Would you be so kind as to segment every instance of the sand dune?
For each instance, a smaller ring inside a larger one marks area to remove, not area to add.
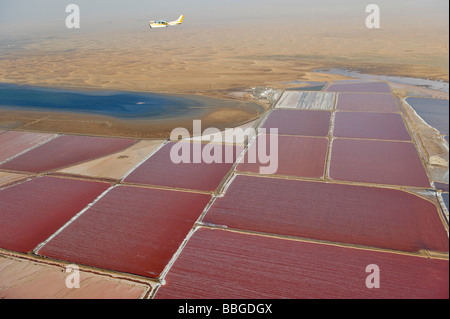
[[[146,30],[103,33],[84,33],[31,40],[19,50],[8,50],[0,55],[0,82],[28,83],[40,85],[116,89],[139,91],[179,92],[208,92],[251,87],[257,85],[268,85],[283,88],[286,82],[298,79],[324,81],[340,78],[337,76],[318,74],[312,71],[319,68],[334,67],[360,70],[365,73],[422,77],[448,81],[448,30],[393,30],[369,31],[362,26],[319,28],[305,24],[282,25],[275,28],[265,25],[256,24],[250,27],[231,27],[197,28],[189,25],[168,30]]]
[[[244,107],[238,100],[245,101],[248,95],[233,95],[233,92],[242,92],[256,86],[263,86],[281,89],[292,87],[292,81],[305,81],[328,82],[336,80],[349,79],[344,76],[314,72],[321,68],[341,68],[360,71],[364,73],[392,75],[448,80],[448,30],[437,27],[384,29],[370,32],[360,23],[346,26],[327,24],[320,26],[298,21],[292,24],[288,23],[275,27],[262,23],[204,28],[187,25],[165,30],[136,30],[69,33],[52,36],[45,35],[23,40],[21,48],[0,51],[0,82],[90,90],[98,89],[174,93],[192,93],[230,98],[234,96],[236,104],[204,114],[205,125],[221,129],[239,125],[255,119],[262,112],[252,107]],[[36,131],[135,137],[167,138],[173,128],[181,126],[188,128],[192,120],[174,123],[164,122],[126,123],[107,118],[41,113],[37,114],[0,111],[0,127]]]

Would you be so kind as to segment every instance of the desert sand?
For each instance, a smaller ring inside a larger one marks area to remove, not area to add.
[[[360,23],[349,23],[345,26],[325,23],[319,25],[301,21],[282,24],[275,26],[260,22],[249,24],[239,23],[227,26],[216,26],[205,28],[191,26],[188,19],[183,27],[158,30],[150,30],[146,28],[113,32],[92,32],[88,30],[29,39],[18,49],[2,50],[0,57],[0,82],[35,84],[39,85],[163,92],[210,93],[262,85],[284,88],[287,82],[295,80],[328,81],[340,77],[312,72],[317,69],[330,67],[358,70],[364,73],[418,77],[448,81],[448,29],[437,26],[402,28],[395,26],[378,30],[369,30]]]
[[[105,116],[78,113],[60,112],[41,112],[20,110],[0,109],[0,128],[4,129],[26,131],[105,136],[139,138],[169,138],[173,129],[181,127],[192,131],[193,120],[201,119],[203,128],[212,127],[222,130],[226,128],[238,126],[255,120],[267,109],[268,105],[256,101],[231,100],[214,98],[214,105],[207,106],[200,114],[195,112],[190,116],[169,118],[165,119],[148,119],[126,120]]]
[[[121,152],[83,163],[66,168],[57,172],[72,175],[80,175],[92,177],[119,180],[124,177],[127,173],[143,161],[153,152],[161,146],[164,141],[162,140],[142,140],[132,146]]]
[[[123,90],[168,93],[180,93],[223,98],[230,103],[202,114],[202,125],[221,129],[235,126],[252,127],[268,107],[268,102],[252,101],[248,93],[255,86],[272,87],[280,90],[302,85],[291,81],[327,82],[348,79],[344,76],[314,72],[322,68],[341,68],[360,71],[364,73],[416,77],[448,81],[448,27],[429,25],[426,29],[419,25],[414,28],[388,25],[380,30],[367,30],[362,22],[344,21],[340,24],[322,23],[312,24],[308,21],[282,23],[276,26],[259,23],[224,25],[211,28],[200,28],[190,24],[187,16],[184,26],[154,31],[143,25],[142,29],[97,33],[84,28],[79,32],[65,32],[53,35],[30,35],[23,38],[19,45],[9,47],[15,38],[0,41],[0,83],[12,83],[84,90]],[[119,179],[160,145],[175,126],[191,129],[192,119],[180,119],[169,121],[142,120],[138,121],[124,121],[107,117],[77,114],[0,110],[0,129],[115,136],[146,139],[119,153],[65,168],[58,173],[87,177]],[[47,285],[48,298],[102,298],[138,298],[146,295],[152,286],[86,272],[82,273],[82,290],[68,292],[63,285],[65,276],[61,265],[49,265],[0,253],[0,279],[2,286],[0,297],[27,297],[31,298],[42,297],[42,285]],[[430,146],[436,135],[416,118],[410,109],[405,108],[406,117],[414,124],[429,171],[433,172],[432,180],[441,180],[442,167],[447,168],[447,180],[442,180],[448,183],[448,154],[440,145]],[[393,89],[400,97],[425,94],[448,99],[448,94],[397,84]],[[25,177],[20,174],[1,172],[0,185],[4,185]],[[446,159],[447,165],[441,165],[440,159]]]
[[[6,255],[0,254],[0,281],[2,284],[2,289],[0,289],[0,298],[13,299],[125,299],[133,299],[140,298],[146,294],[152,288],[151,284],[138,283],[128,280],[101,275],[85,271],[80,271],[80,288],[74,289],[67,289],[65,283],[67,278],[70,273],[66,273],[65,268],[66,265],[51,265],[30,260]]]
[[[292,81],[309,81],[326,82],[348,78],[344,76],[314,72],[324,68],[341,68],[360,71],[364,73],[417,77],[448,81],[448,30],[439,23],[426,27],[402,27],[394,24],[379,30],[368,30],[363,23],[312,23],[299,21],[280,24],[275,27],[260,21],[253,21],[249,24],[241,22],[230,25],[215,25],[210,28],[204,28],[192,25],[187,20],[181,27],[150,31],[146,26],[133,30],[93,31],[86,29],[76,32],[63,32],[58,34],[25,36],[17,46],[11,46],[12,39],[0,40],[0,82],[89,90],[121,90],[166,93],[186,93],[231,99],[235,104],[219,110],[215,109],[202,117],[208,126],[223,128],[237,126],[255,119],[264,111],[243,103],[249,100],[248,90],[256,86],[270,87],[281,89],[292,87]],[[1,111],[0,116],[0,127],[27,130],[119,136],[162,138],[167,136],[171,129],[180,125],[186,128],[189,122],[164,124],[160,122],[129,123],[96,117],[85,118],[78,115],[15,113]]]
[[[14,173],[6,172],[0,172],[0,187],[4,187],[8,185],[9,184],[25,179],[31,176],[31,174]]]
[[[442,182],[448,184],[449,182],[449,152],[448,143],[445,142],[439,131],[432,127],[423,120],[406,101],[402,100],[401,104],[403,113],[407,120],[418,146],[418,150],[424,160],[424,164],[430,178],[434,182]]]

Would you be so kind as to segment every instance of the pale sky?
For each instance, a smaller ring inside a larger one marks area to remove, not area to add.
[[[369,4],[374,3],[380,5],[382,22],[385,26],[394,21],[406,25],[416,26],[421,24],[430,23],[448,27],[448,16],[449,0],[291,0],[155,0],[10,0],[0,0],[0,32],[13,34],[22,32],[57,31],[65,28],[65,20],[68,15],[65,11],[66,6],[71,3],[79,5],[81,14],[81,25],[86,31],[109,28],[113,22],[116,27],[126,27],[135,28],[145,24],[150,20],[166,19],[174,20],[181,14],[185,14],[185,24],[198,25],[225,24],[237,21],[265,21],[279,23],[286,21],[311,21],[318,23],[334,20],[342,22],[358,20],[364,21],[366,16],[365,7]]]

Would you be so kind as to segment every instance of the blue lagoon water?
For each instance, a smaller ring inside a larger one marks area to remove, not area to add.
[[[449,102],[450,101],[446,100],[423,98],[407,97],[406,101],[417,113],[426,123],[435,128],[439,131],[442,135],[447,136],[449,135]]]
[[[82,113],[109,116],[122,119],[152,119],[178,117],[195,113],[200,109],[208,106],[205,103],[198,99],[170,95],[150,93],[128,92],[88,91],[78,91],[46,88],[23,85],[7,84],[0,84],[0,108],[35,111]]]

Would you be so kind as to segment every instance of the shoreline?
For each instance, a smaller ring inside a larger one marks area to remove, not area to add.
[[[245,93],[246,88],[225,88],[220,90],[190,93],[183,92],[179,93],[170,93],[166,91],[151,91],[120,89],[109,87],[96,87],[91,85],[53,86],[43,84],[39,85],[18,83],[7,83],[0,83],[48,89],[89,92],[128,93],[159,94],[171,97],[194,99],[209,99],[238,105],[213,107],[203,112],[199,118],[188,115],[182,115],[174,117],[165,117],[149,119],[135,118],[119,118],[102,115],[79,112],[68,112],[64,111],[58,112],[20,109],[10,110],[0,107],[0,128],[7,129],[76,134],[80,134],[125,137],[154,138],[169,137],[171,130],[176,127],[184,127],[191,131],[192,119],[205,119],[205,127],[215,127],[221,130],[242,125],[256,120],[270,108],[269,103],[256,100],[251,100],[244,94],[238,97],[229,94],[235,92]],[[449,100],[448,93],[431,88],[398,82],[385,81],[392,86],[393,93],[405,100],[409,97],[442,99]],[[339,74],[331,74],[314,71],[304,79],[293,81],[300,82],[310,82],[331,75],[328,81],[334,81],[344,79],[361,79]],[[64,123],[79,122],[83,124],[79,129],[69,129]],[[283,81],[276,89],[287,90],[291,82]],[[8,127],[8,122],[16,122],[25,121],[21,125]],[[50,130],[46,129],[50,121],[52,125]],[[363,74],[365,79],[372,74]],[[223,120],[232,115],[232,120]],[[352,74],[360,71],[348,71]],[[419,81],[425,79],[415,78]],[[111,131],[111,125],[115,127]],[[205,107],[200,105],[199,109]]]
[[[435,182],[449,184],[449,176],[448,172],[449,166],[449,145],[442,134],[435,128],[425,121],[417,112],[406,100],[405,98],[400,98],[404,115],[407,119],[411,126],[414,136],[424,158],[426,169],[433,183]]]
[[[370,74],[362,73],[360,71],[357,67],[353,70],[334,68],[330,69],[320,69],[316,71],[320,73],[335,74],[342,75],[359,79],[364,80],[376,80],[385,81],[391,83],[397,83],[407,85],[411,85],[417,87],[423,87],[432,90],[440,91],[449,94],[449,83],[448,79],[425,79],[418,77],[414,77],[403,75]]]
[[[78,134],[100,136],[140,138],[146,139],[153,138],[169,138],[171,132],[174,128],[183,127],[192,132],[193,120],[201,119],[203,128],[213,127],[221,130],[238,126],[251,122],[257,119],[267,110],[269,106],[259,101],[244,99],[228,98],[218,95],[213,96],[197,94],[164,94],[164,96],[185,99],[191,104],[197,103],[198,107],[190,105],[180,114],[173,114],[144,117],[117,117],[80,111],[66,110],[62,109],[57,111],[45,109],[27,109],[27,106],[13,107],[0,107],[0,129],[33,131],[38,132],[69,134]],[[114,91],[89,88],[91,92],[119,92]],[[48,89],[62,90],[60,88],[44,87]],[[154,92],[139,92],[152,94]]]

